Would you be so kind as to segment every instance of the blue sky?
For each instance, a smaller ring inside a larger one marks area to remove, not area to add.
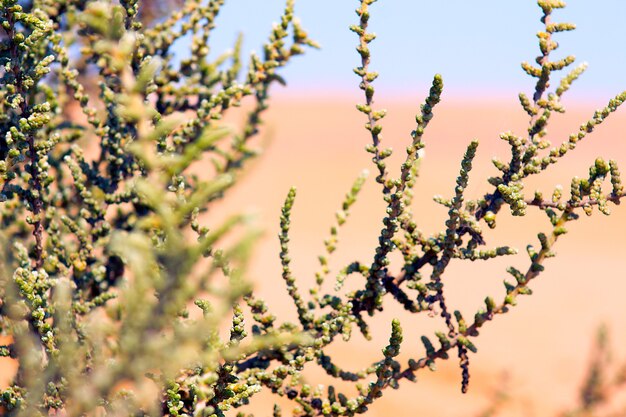
[[[373,55],[372,69],[380,72],[378,87],[393,95],[423,94],[435,72],[443,74],[448,94],[458,96],[477,93],[506,97],[531,89],[532,80],[523,73],[519,65],[522,60],[531,62],[538,53],[536,33],[541,27],[540,9],[533,0],[380,0],[370,7],[372,12],[371,30],[379,36],[372,45]],[[573,89],[572,95],[579,98],[605,98],[626,89],[626,0],[570,0],[566,9],[555,11],[553,20],[577,23],[577,31],[555,35],[561,46],[556,52],[556,56],[575,54],[578,62],[588,61],[589,69]],[[356,36],[347,28],[357,20],[354,10],[360,2],[354,0],[296,0],[296,13],[311,36],[321,44],[323,49],[319,51],[312,50],[292,63],[284,73],[292,91],[318,92],[327,89],[338,91],[353,91],[358,81],[351,69],[360,61],[354,49],[357,42]],[[272,23],[277,21],[284,6],[284,0],[227,0],[217,21],[217,26],[211,43],[215,53],[230,47],[238,32],[245,34],[244,51],[260,50],[261,40],[266,38]]]

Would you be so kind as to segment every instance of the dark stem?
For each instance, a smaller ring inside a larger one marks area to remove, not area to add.
[[[41,218],[43,210],[42,191],[43,189],[39,175],[38,167],[39,157],[35,145],[35,137],[29,132],[27,133],[28,149],[28,154],[30,161],[29,172],[31,176],[30,185],[34,188],[32,192],[27,194],[34,218],[33,229],[33,235],[35,239],[35,268],[41,268],[43,265],[43,258],[44,236],[43,223]],[[10,51],[12,63],[12,72],[15,78],[16,92],[23,98],[20,105],[21,115],[22,118],[29,118],[29,107],[23,83],[21,67],[17,45],[14,40],[15,34],[15,23],[13,15],[10,11],[7,15],[7,20],[9,24],[9,28],[5,30],[10,40]]]

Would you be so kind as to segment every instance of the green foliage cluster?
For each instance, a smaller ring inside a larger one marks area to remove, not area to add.
[[[468,390],[470,354],[481,327],[513,306],[519,296],[532,293],[528,284],[542,272],[544,260],[554,255],[552,246],[581,211],[589,215],[596,209],[605,214],[626,195],[616,162],[597,158],[584,178],[573,178],[568,194],[558,187],[547,200],[540,192],[526,198],[523,181],[558,162],[626,100],[626,92],[617,96],[556,148],[544,138],[551,115],[564,111],[560,99],[586,67],[574,67],[552,90],[553,73],[573,65],[574,57],[551,61],[555,33],[575,29],[573,24],[552,22],[552,12],[566,5],[560,0],[539,0],[544,28],[538,35],[541,53],[535,63],[521,66],[537,82],[532,98],[520,93],[520,103],[529,116],[528,134],[502,133],[512,152],[504,160],[493,159],[500,175],[490,178],[484,196],[470,200],[465,192],[479,142],[473,140],[466,150],[451,198],[435,198],[449,210],[442,232],[428,236],[421,232],[410,210],[424,135],[443,90],[443,79],[437,75],[416,119],[406,157],[395,177],[385,162],[392,152],[381,144],[385,111],[374,109],[374,82],[378,75],[370,70],[372,33],[367,30],[372,0],[359,0],[358,23],[350,28],[358,35],[361,66],[355,69],[366,100],[356,108],[367,117],[368,144],[387,209],[371,262],[353,262],[338,272],[334,292],[323,288],[339,235],[366,177],[359,177],[347,195],[331,230],[310,297],[302,295],[290,266],[289,229],[297,191],[290,189],[280,216],[281,273],[299,315],[296,324],[274,316],[245,279],[246,263],[257,233],[245,227],[238,234],[236,230],[247,218],[237,213],[221,224],[205,226],[201,215],[220,201],[254,153],[249,140],[258,133],[273,82],[283,83],[279,70],[307,47],[316,47],[294,17],[293,0],[288,0],[279,24],[274,26],[261,56],[251,55],[245,72],[238,41],[232,51],[212,59],[209,45],[216,18],[225,0],[188,0],[169,17],[143,25],[140,0],[101,1],[1,0],[0,89],[0,219],[3,254],[0,277],[0,330],[8,342],[0,348],[0,355],[17,359],[19,371],[0,397],[4,415],[169,415],[220,416],[245,404],[264,387],[295,402],[295,416],[348,416],[363,413],[385,390],[416,379],[416,372],[455,353],[461,369],[463,391]],[[450,308],[446,300],[444,276],[450,262],[484,260],[516,253],[511,247],[485,248],[484,227],[494,228],[501,209],[522,217],[531,208],[545,212],[553,229],[538,235],[539,246],[528,245],[529,266],[521,270],[511,266],[501,302],[487,296],[484,307],[470,320]],[[425,356],[402,363],[397,360],[403,338],[399,320],[392,321],[390,339],[380,360],[360,372],[341,369],[324,350],[339,337],[349,341],[354,327],[369,339],[368,317],[380,312],[389,297],[413,314],[425,313],[444,321],[435,343],[423,335]],[[330,386],[327,392],[304,381],[301,373],[307,363],[317,363],[332,377],[355,383],[359,394],[351,398]],[[244,101],[250,101],[245,125],[238,131],[229,130],[221,119]],[[191,55],[179,61],[172,51],[183,37],[191,37]],[[344,280],[354,274],[362,276],[362,289],[341,293]],[[390,254],[400,252],[403,264],[392,268]],[[231,327],[225,338],[220,329],[227,321]]]

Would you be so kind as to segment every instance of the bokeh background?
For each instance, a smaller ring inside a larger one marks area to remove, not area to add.
[[[532,62],[538,51],[535,34],[541,27],[539,8],[534,0],[474,1],[380,0],[372,6],[371,29],[379,36],[372,46],[374,57],[373,68],[383,74],[376,84],[388,94],[412,97],[421,95],[435,72],[445,76],[448,95],[461,96],[480,94],[501,98],[515,97],[519,91],[530,88],[527,76],[518,68],[522,60]],[[626,49],[620,46],[626,38],[626,26],[623,22],[626,11],[626,2],[619,0],[569,0],[567,8],[555,11],[553,21],[573,22],[578,26],[576,31],[559,35],[558,40],[563,47],[556,52],[557,56],[575,54],[580,62],[590,62],[587,74],[569,95],[575,98],[603,98],[625,86]],[[346,28],[357,21],[353,10],[359,5],[357,0],[296,0],[296,13],[313,38],[324,47],[319,51],[310,53],[299,63],[290,66],[285,72],[292,93],[353,93],[355,80],[351,70],[359,61],[355,49],[355,35]],[[211,41],[215,55],[230,47],[238,33],[244,33],[244,51],[259,50],[271,23],[277,20],[284,6],[284,0],[238,0],[225,3]],[[181,51],[187,48],[181,44]]]
[[[432,201],[432,195],[451,196],[465,146],[474,137],[481,141],[470,180],[469,196],[476,197],[488,190],[486,179],[495,172],[490,158],[509,154],[507,147],[497,136],[507,130],[524,135],[529,121],[516,100],[520,90],[530,94],[535,84],[520,68],[520,61],[532,61],[538,52],[536,33],[541,27],[540,10],[533,0],[479,1],[382,0],[372,6],[371,30],[380,35],[372,45],[372,68],[382,74],[377,82],[376,107],[389,110],[384,122],[383,144],[397,150],[389,162],[390,173],[397,173],[419,109],[435,72],[443,75],[446,89],[425,136],[427,146],[413,208],[419,225],[427,234],[442,230],[447,210]],[[498,410],[498,416],[556,416],[576,407],[590,363],[599,353],[592,347],[599,326],[607,326],[615,372],[626,362],[626,272],[626,204],[621,204],[609,218],[597,213],[574,223],[556,247],[557,257],[546,262],[546,271],[531,285],[535,295],[519,298],[519,306],[485,326],[476,342],[478,353],[470,356],[471,381],[468,395],[460,392],[461,375],[455,358],[438,364],[437,372],[420,371],[417,384],[405,382],[398,391],[389,391],[371,407],[369,417],[421,415],[451,417],[487,415],[500,389],[512,397]],[[311,50],[283,71],[289,86],[274,89],[264,128],[255,145],[265,150],[218,210],[210,214],[216,221],[235,210],[254,213],[256,226],[266,231],[248,272],[259,293],[279,317],[295,318],[295,310],[280,278],[279,242],[277,238],[280,207],[291,185],[299,189],[292,217],[291,251],[295,275],[304,290],[312,285],[325,238],[347,190],[364,168],[374,168],[364,148],[371,139],[363,127],[365,119],[354,107],[363,98],[352,70],[359,62],[356,37],[347,27],[356,22],[356,0],[297,0],[296,11],[306,29],[322,46],[322,50]],[[556,35],[561,45],[555,56],[575,54],[580,62],[589,61],[590,67],[563,100],[569,112],[554,117],[548,138],[558,145],[612,97],[626,88],[626,0],[570,0],[566,10],[554,12],[555,21],[572,21],[579,26],[575,32]],[[486,235],[489,247],[507,244],[519,248],[523,254],[490,262],[452,263],[445,277],[450,305],[471,318],[487,294],[502,299],[507,265],[527,269],[526,244],[537,244],[536,233],[551,230],[546,217],[532,212],[524,218],[512,218],[504,212],[498,219],[498,228]],[[411,316],[389,302],[383,314],[373,320],[374,340],[369,343],[357,335],[348,343],[339,342],[328,352],[347,370],[358,370],[381,358],[381,347],[386,346],[391,318],[399,317],[406,333],[401,358],[424,356],[419,336],[444,328],[439,319]],[[621,109],[578,146],[577,150],[527,186],[528,195],[538,188],[549,195],[558,183],[568,188],[572,175],[584,176],[597,156],[616,159],[626,172],[626,109]],[[213,57],[232,47],[238,33],[244,33],[244,51],[258,50],[284,7],[284,0],[227,0],[211,40]],[[339,236],[339,248],[331,262],[334,272],[353,260],[371,261],[386,209],[372,175]],[[251,412],[259,416],[270,415],[274,397],[266,392],[252,402]],[[305,374],[309,384],[334,382],[313,365]],[[624,396],[618,393],[605,409],[626,416]],[[177,52],[182,59],[189,48],[189,38],[179,44]],[[243,122],[243,113],[227,120],[235,126]]]
[[[535,84],[520,68],[520,61],[533,61],[538,52],[536,33],[541,27],[540,10],[534,1],[387,1],[372,5],[371,30],[380,35],[372,45],[372,69],[382,73],[377,83],[376,108],[386,108],[390,115],[384,119],[384,144],[398,150],[388,165],[396,173],[411,130],[434,73],[442,73],[447,88],[425,137],[427,146],[414,208],[419,225],[430,234],[442,229],[447,210],[431,201],[434,194],[451,195],[460,160],[469,139],[479,138],[481,143],[471,179],[470,194],[477,197],[487,188],[486,179],[496,171],[489,161],[494,155],[507,156],[508,149],[497,134],[508,129],[523,135],[529,123],[516,98],[520,90],[530,94]],[[422,371],[416,384],[404,383],[399,391],[389,392],[371,408],[370,416],[478,416],[489,408],[498,389],[505,387],[512,399],[503,406],[498,416],[554,416],[576,407],[590,361],[598,356],[593,347],[596,330],[604,323],[609,330],[615,370],[626,362],[625,293],[626,245],[626,209],[622,204],[609,219],[599,214],[579,220],[557,245],[558,257],[547,262],[547,271],[532,285],[535,295],[519,299],[519,306],[486,326],[477,342],[479,352],[471,357],[471,381],[469,394],[460,394],[460,374],[456,358],[439,365],[438,372]],[[323,47],[321,51],[310,51],[283,71],[289,87],[275,90],[262,138],[265,151],[216,217],[235,209],[251,210],[266,233],[249,273],[257,288],[278,314],[294,317],[294,311],[280,277],[277,236],[280,207],[290,186],[299,188],[293,213],[291,250],[294,270],[302,287],[310,288],[329,228],[346,191],[363,168],[373,168],[364,147],[370,139],[363,127],[364,117],[353,106],[363,100],[352,68],[360,63],[354,48],[358,40],[347,28],[356,21],[356,1],[300,0],[295,7],[306,29]],[[590,67],[564,99],[568,113],[554,117],[549,138],[557,145],[612,97],[626,88],[625,2],[618,0],[571,0],[567,9],[553,13],[556,21],[572,21],[579,26],[575,32],[556,35],[561,47],[554,55],[576,54],[578,62],[589,61]],[[488,294],[501,299],[507,265],[527,268],[526,244],[537,244],[536,233],[551,228],[543,214],[513,219],[506,215],[500,217],[498,230],[488,235],[488,245],[512,244],[524,254],[490,263],[452,264],[445,278],[451,304],[471,317]],[[567,190],[572,175],[584,176],[597,156],[616,159],[626,166],[626,112],[622,108],[560,164],[546,172],[541,181],[529,181],[528,194],[539,188],[549,195],[556,184],[563,184]],[[399,316],[405,330],[404,358],[423,355],[419,336],[443,327],[437,319],[409,316],[389,302],[383,315],[374,321],[375,341],[367,342],[359,337],[331,349],[336,361],[351,370],[361,369],[380,357],[380,350],[387,342],[390,318]],[[218,20],[212,43],[215,55],[231,46],[238,32],[245,34],[244,51],[259,50],[271,22],[276,21],[284,5],[282,1],[241,0],[226,4]],[[368,182],[345,228],[341,229],[339,249],[331,264],[336,270],[350,261],[371,261],[385,208],[373,176]],[[253,405],[254,412],[268,415],[273,398],[269,394]],[[312,384],[332,382],[318,370],[310,369],[306,375]],[[607,409],[624,410],[618,394]]]

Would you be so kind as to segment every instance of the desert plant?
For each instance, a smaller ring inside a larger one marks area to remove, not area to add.
[[[616,364],[610,344],[609,333],[606,326],[602,326],[598,329],[593,345],[584,378],[580,386],[577,400],[574,405],[568,405],[568,410],[559,414],[560,417],[607,417],[624,415],[623,394],[626,382],[626,368],[623,363]],[[528,404],[512,404],[518,397],[509,380],[509,375],[505,372],[494,387],[488,406],[475,416],[484,417],[494,417],[503,415],[502,411],[509,411],[515,407],[522,408],[522,415],[531,415],[535,414]]]
[[[473,140],[466,150],[452,197],[435,199],[449,210],[443,231],[429,236],[421,232],[410,210],[424,134],[443,92],[443,80],[438,74],[416,120],[405,159],[395,177],[385,161],[392,153],[380,144],[384,110],[374,108],[374,82],[378,75],[370,70],[370,43],[376,37],[367,30],[372,0],[359,0],[359,23],[350,28],[358,35],[361,66],[355,69],[366,100],[356,108],[366,115],[372,158],[387,210],[371,261],[349,263],[336,274],[335,292],[324,288],[340,227],[346,220],[366,177],[360,176],[348,192],[331,231],[311,295],[301,294],[290,266],[289,245],[290,216],[297,195],[294,188],[288,192],[280,219],[280,256],[285,284],[298,313],[294,324],[273,315],[244,276],[248,256],[254,245],[256,232],[245,226],[246,217],[236,213],[224,222],[207,228],[201,215],[220,201],[254,153],[249,140],[257,134],[273,82],[283,82],[278,70],[308,46],[316,46],[293,17],[293,0],[288,0],[279,24],[275,25],[261,57],[252,54],[244,77],[238,41],[233,51],[212,59],[209,55],[210,34],[224,0],[187,0],[179,10],[145,28],[140,19],[140,0],[98,1],[3,0],[0,18],[5,35],[1,46],[0,123],[1,217],[3,249],[0,327],[11,342],[0,348],[0,355],[16,358],[19,371],[0,399],[5,415],[178,415],[219,416],[243,405],[264,387],[295,402],[294,415],[352,415],[362,413],[389,387],[394,388],[454,352],[458,356],[464,393],[469,383],[469,359],[481,326],[514,306],[519,295],[530,294],[529,283],[538,276],[555,243],[580,211],[609,213],[609,203],[618,203],[625,195],[616,161],[594,160],[586,178],[573,178],[568,195],[558,186],[549,198],[524,196],[524,181],[558,162],[626,100],[626,91],[613,99],[559,146],[552,148],[544,136],[552,114],[565,111],[559,99],[586,68],[580,65],[565,75],[556,88],[550,88],[553,73],[573,65],[574,57],[551,61],[555,33],[574,30],[574,24],[552,22],[552,12],[566,5],[560,0],[538,0],[545,28],[538,34],[541,53],[534,65],[522,63],[523,70],[537,80],[532,97],[520,93],[519,99],[531,122],[524,136],[506,132],[500,137],[512,147],[505,160],[493,159],[500,174],[489,179],[484,196],[470,200],[465,192],[479,142]],[[544,211],[552,225],[550,232],[538,234],[539,247],[528,246],[530,265],[525,270],[509,267],[512,278],[500,303],[487,296],[484,307],[469,321],[446,303],[444,274],[450,262],[484,260],[516,253],[511,247],[485,248],[484,225],[493,229],[503,208],[520,217],[530,208]],[[349,341],[354,327],[369,338],[368,317],[382,310],[383,298],[392,298],[413,314],[425,313],[443,319],[443,331],[436,333],[437,346],[424,334],[425,356],[402,364],[396,359],[403,339],[400,323],[395,319],[381,359],[362,371],[350,372],[336,365],[325,349],[339,337]],[[351,399],[330,386],[327,393],[304,382],[300,373],[307,363],[318,363],[329,375],[356,384],[360,393]],[[220,119],[250,97],[252,102],[242,131],[230,131]],[[178,61],[173,46],[186,35],[192,36],[190,57]],[[363,277],[361,289],[342,293],[341,287],[350,274]],[[389,255],[400,252],[403,263],[392,268]],[[220,329],[228,321],[231,330],[224,339]],[[100,93],[90,95],[95,79]]]
[[[623,363],[615,364],[609,341],[609,332],[605,326],[601,326],[598,330],[594,346],[591,353],[586,375],[579,393],[579,400],[577,406],[562,415],[563,417],[600,416],[624,415],[624,405],[616,407],[616,400],[624,391],[626,380],[626,368]]]

